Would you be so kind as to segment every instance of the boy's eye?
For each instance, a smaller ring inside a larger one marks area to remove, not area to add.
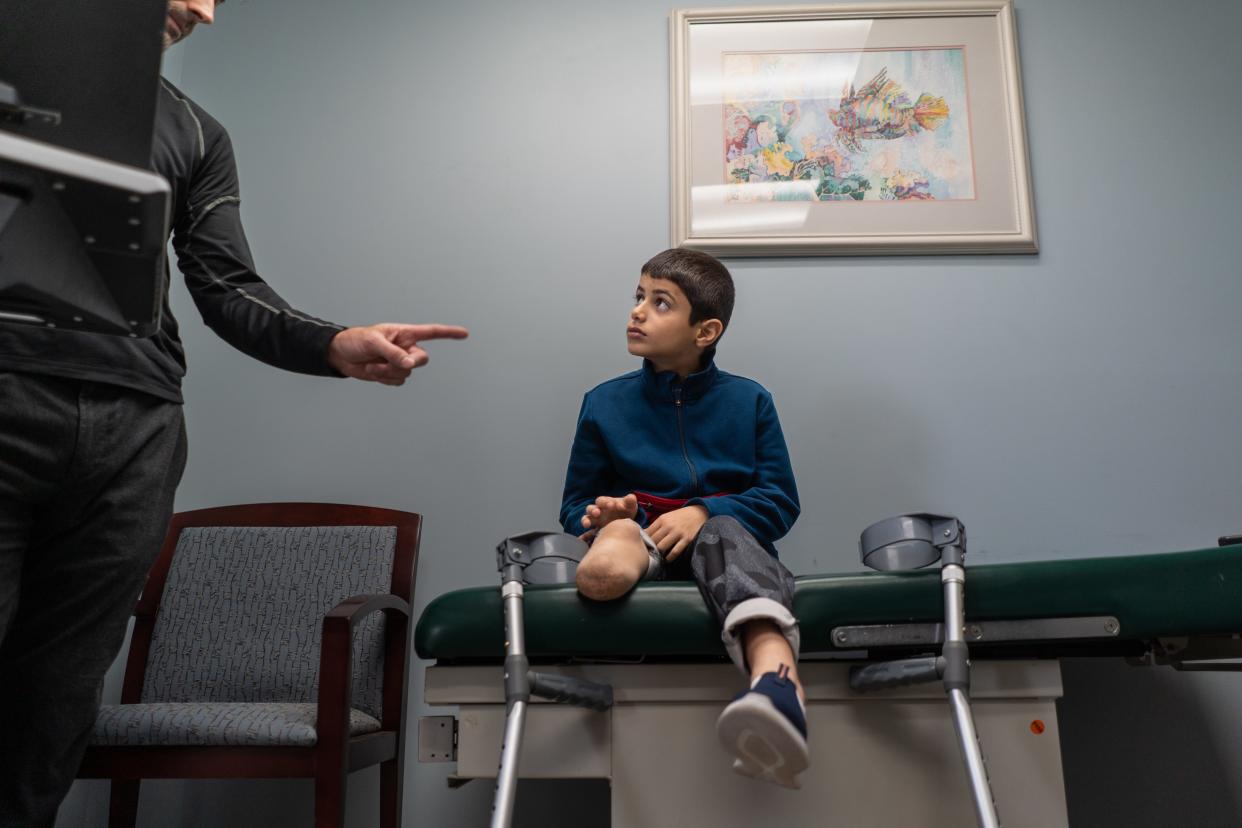
[[[669,303],[666,300],[661,298],[656,300],[656,307],[661,310],[668,310],[670,307]]]

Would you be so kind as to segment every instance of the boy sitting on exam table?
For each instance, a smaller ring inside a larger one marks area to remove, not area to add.
[[[794,578],[778,560],[774,542],[787,533],[801,511],[793,473],[772,397],[759,383],[719,370],[714,359],[719,340],[728,326],[734,302],[734,285],[728,270],[711,255],[687,249],[670,249],[644,264],[627,321],[628,352],[643,359],[642,368],[599,384],[584,396],[569,460],[560,514],[564,529],[580,533],[592,543],[576,574],[579,593],[598,602],[619,598],[642,580],[694,580],[722,628],[722,639],[731,658],[750,680],[750,687],[725,708],[717,722],[717,735],[739,773],[796,789],[797,775],[809,766],[804,695],[796,669],[800,633],[793,612]]]

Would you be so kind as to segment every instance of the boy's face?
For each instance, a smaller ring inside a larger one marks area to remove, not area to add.
[[[697,343],[700,326],[690,323],[691,305],[682,290],[671,281],[654,278],[643,272],[635,294],[635,303],[630,312],[627,333],[629,354],[647,358],[658,364],[680,363],[692,358],[696,360],[701,349]]]

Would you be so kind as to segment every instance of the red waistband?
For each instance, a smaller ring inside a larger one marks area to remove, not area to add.
[[[645,511],[649,521],[669,512],[682,508],[688,503],[691,498],[666,498],[642,492],[634,492],[638,502],[639,507]],[[707,494],[695,499],[705,499],[718,497],[730,494],[729,492],[716,492],[718,493]]]

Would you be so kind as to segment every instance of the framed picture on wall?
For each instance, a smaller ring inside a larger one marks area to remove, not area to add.
[[[929,1],[838,5],[679,9],[671,15],[672,243],[727,256],[977,253],[1034,253],[1037,249],[1013,8],[1010,0]]]

